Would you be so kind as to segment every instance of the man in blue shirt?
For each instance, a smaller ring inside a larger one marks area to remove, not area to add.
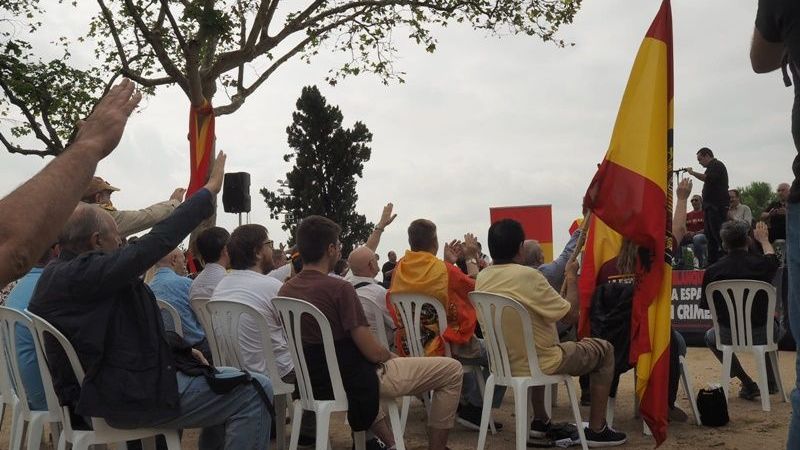
[[[207,359],[211,359],[210,349],[204,329],[191,308],[189,300],[189,294],[192,284],[192,280],[186,276],[186,259],[181,249],[175,248],[155,265],[156,270],[155,274],[149,285],[156,298],[167,302],[177,310],[180,316],[184,340],[195,348],[201,351]]]
[[[16,336],[16,353],[20,371],[30,410],[47,410],[45,394],[41,378],[33,339],[28,329],[17,325]],[[53,249],[49,249],[39,260],[34,268],[21,278],[9,294],[5,306],[23,312],[27,308],[44,267],[54,256]]]

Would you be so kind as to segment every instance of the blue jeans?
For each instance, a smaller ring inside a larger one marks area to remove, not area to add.
[[[181,415],[166,422],[156,423],[137,423],[135,427],[160,428],[174,430],[186,428],[202,428],[198,445],[199,450],[225,449],[236,450],[263,450],[268,448],[271,429],[270,424],[271,418],[263,401],[251,384],[243,384],[222,395],[214,393],[203,376],[194,377],[178,372],[177,378]],[[253,377],[261,383],[271,401],[272,391],[271,381],[263,375],[252,373]],[[122,428],[128,428],[124,424],[110,423],[110,425]],[[220,372],[239,369],[219,368]]]
[[[694,254],[698,261],[698,268],[705,268],[706,258],[706,254],[707,240],[705,234],[699,233],[694,235],[692,239],[692,249]]]
[[[796,343],[800,343],[800,203],[787,203],[786,261],[788,268],[788,307],[790,327]],[[796,356],[796,384],[791,394],[792,412],[787,442],[787,449],[800,449],[800,390],[800,359]],[[800,355],[800,344],[797,348]]]
[[[477,377],[475,371],[464,374],[462,385],[462,404],[466,404],[481,408],[483,404],[483,396],[481,395]],[[477,358],[466,359],[460,358],[456,358],[465,365],[480,365],[482,369],[484,380],[489,376],[489,368],[488,356],[484,341],[482,339],[478,339],[480,346],[480,356]],[[495,385],[492,404],[492,408],[498,408],[501,404],[506,390],[506,386]]]

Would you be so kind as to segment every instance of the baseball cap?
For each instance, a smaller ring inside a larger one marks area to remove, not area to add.
[[[84,194],[84,198],[88,197],[93,196],[98,193],[105,191],[119,191],[119,189],[111,185],[100,177],[95,176],[90,182],[88,187]]]

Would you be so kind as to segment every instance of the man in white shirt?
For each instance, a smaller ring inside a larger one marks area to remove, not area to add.
[[[752,227],[752,213],[749,207],[741,202],[740,194],[738,190],[734,189],[730,189],[729,192],[730,203],[728,215],[729,219],[743,221]]]
[[[273,268],[273,241],[269,239],[266,228],[257,224],[241,225],[233,231],[227,244],[227,250],[232,270],[219,282],[210,300],[231,300],[246,304],[260,312],[266,321],[279,375],[284,382],[294,384],[296,380],[285,334],[280,321],[278,313],[272,302],[283,283],[267,275]],[[245,315],[240,319],[239,342],[243,363],[243,369],[267,375],[267,364],[263,357],[263,348],[259,329],[251,317]],[[301,426],[300,447],[306,447],[315,443],[315,423],[313,413],[304,413]]]
[[[380,269],[378,263],[377,256],[373,250],[365,246],[361,246],[352,251],[348,257],[348,261],[352,275],[348,280],[355,288],[362,302],[368,301],[375,305],[382,314],[382,317],[375,317],[372,308],[365,307],[364,312],[374,334],[376,331],[376,320],[383,320],[390,349],[394,339],[394,323],[388,311],[386,304],[386,289],[377,282],[374,277],[379,273]]]
[[[212,227],[205,230],[198,236],[195,244],[199,254],[204,264],[204,268],[198,275],[192,283],[189,295],[190,301],[199,298],[211,298],[213,292],[217,285],[226,274],[230,266],[230,259],[226,247],[228,241],[230,237],[228,231],[220,227]]]

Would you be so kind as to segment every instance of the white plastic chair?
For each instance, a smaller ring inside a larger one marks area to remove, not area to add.
[[[171,329],[176,332],[179,336],[183,337],[182,323],[177,309],[166,301],[160,299],[156,299],[157,303],[160,310],[167,313],[171,320],[172,327]],[[169,324],[162,315],[162,320],[164,321],[165,329],[170,329]]]
[[[250,317],[259,331],[263,357],[267,367],[267,375],[272,382],[276,416],[276,440],[277,448],[281,450],[285,448],[286,411],[294,386],[282,381],[276,362],[269,329],[263,314],[251,306],[240,302],[226,299],[216,299],[207,303],[206,307],[210,314],[213,331],[219,352],[219,361],[217,365],[247,369],[244,365],[244,359],[241,354],[240,339],[240,320],[244,314]]]
[[[206,306],[209,303],[210,299],[205,297],[198,297],[190,300],[190,305],[192,310],[199,321],[206,335],[212,356],[213,362],[216,365],[222,365],[218,362],[221,356],[216,341],[210,314]]]
[[[68,406],[63,406],[60,410],[60,416],[63,426],[63,430],[58,441],[58,450],[66,450],[66,443],[71,443],[74,450],[88,450],[91,445],[121,443],[131,440],[149,439],[159,435],[164,435],[169,450],[181,450],[180,440],[176,430],[170,430],[146,428],[136,429],[119,429],[111,427],[103,418],[89,418],[92,430],[78,430],[73,427]],[[62,333],[45,320],[31,313],[26,311],[31,318],[35,332],[33,335],[43,383],[46,393],[49,407],[56,397],[46,352],[44,350],[44,342],[57,343],[67,358],[78,384],[82,384],[85,374],[84,370],[72,345]],[[50,337],[49,341],[46,336]]]
[[[422,335],[420,330],[422,310],[427,305],[434,310],[437,318],[440,337],[448,326],[446,313],[442,304],[435,298],[421,294],[411,293],[392,293],[390,299],[397,313],[405,328],[406,338],[410,356],[417,357],[426,357]],[[462,361],[464,373],[475,372],[481,396],[485,398],[485,381],[481,366],[466,364]],[[449,343],[442,338],[446,356],[453,357]],[[422,396],[427,411],[430,405],[429,396]],[[490,426],[492,433],[497,433],[492,420]],[[404,403],[403,415],[407,416],[407,408]]]
[[[390,347],[383,317],[383,313],[377,305],[365,296],[359,295],[359,298],[366,313],[367,313],[373,317],[373,325],[372,323],[373,332],[378,340],[385,348],[389,349]],[[401,434],[404,432],[407,421],[408,413],[410,406],[410,402],[413,396],[403,396],[401,402],[401,430]]]
[[[24,386],[17,355],[17,325],[29,331],[33,337],[34,332],[30,318],[18,311],[7,307],[0,307],[0,347],[2,351],[3,369],[8,368],[6,386],[8,390],[3,392],[4,397],[15,398],[16,402],[12,409],[12,417],[10,437],[10,449],[17,450],[21,448],[23,432],[27,422],[27,448],[39,450],[45,423],[57,423],[61,421],[60,416],[52,414],[49,410],[31,410],[28,403],[27,393]]]
[[[781,397],[785,403],[788,399],[781,378],[778,363],[778,346],[774,339],[774,315],[776,303],[776,288],[769,283],[753,280],[726,280],[709,283],[705,292],[712,317],[717,349],[723,353],[723,358],[721,383],[727,399],[729,395],[730,374],[733,353],[752,353],[759,371],[758,385],[761,392],[762,411],[771,411],[769,395],[766,362],[766,355],[769,354]],[[768,300],[766,316],[766,344],[758,345],[753,343],[753,331],[752,312],[754,299],[757,293],[761,291],[765,292]],[[720,337],[719,314],[714,303],[714,295],[717,291],[721,295],[725,303],[730,325],[731,344],[722,344]]]
[[[314,411],[317,417],[316,450],[324,450],[330,446],[329,437],[330,416],[332,412],[347,411],[348,404],[341,377],[329,321],[317,307],[305,301],[286,297],[276,297],[272,300],[280,315],[287,336],[301,398],[295,402],[292,432],[290,442],[290,450],[296,450],[299,437],[299,424],[303,410]],[[308,367],[306,362],[301,333],[301,317],[306,314],[311,316],[317,323],[321,331],[325,356],[333,392],[334,400],[316,400],[311,384]],[[403,438],[399,412],[394,400],[381,402],[389,415],[398,450],[405,450]],[[365,432],[354,432],[355,449],[365,450]]]
[[[525,450],[530,427],[529,404],[529,389],[534,386],[546,386],[564,382],[571,405],[582,448],[587,450],[587,444],[575,389],[570,375],[546,375],[541,371],[536,350],[532,325],[527,309],[514,299],[486,292],[473,291],[469,296],[480,317],[486,347],[489,355],[491,374],[487,380],[484,396],[482,417],[477,450],[484,450],[487,432],[487,424],[490,419],[491,396],[496,384],[511,387],[514,395],[516,424],[516,450]],[[523,339],[527,344],[527,358],[531,376],[514,376],[511,371],[509,357],[502,325],[502,315],[507,308],[517,314],[521,323],[521,330],[513,330],[514,333],[522,333]]]

